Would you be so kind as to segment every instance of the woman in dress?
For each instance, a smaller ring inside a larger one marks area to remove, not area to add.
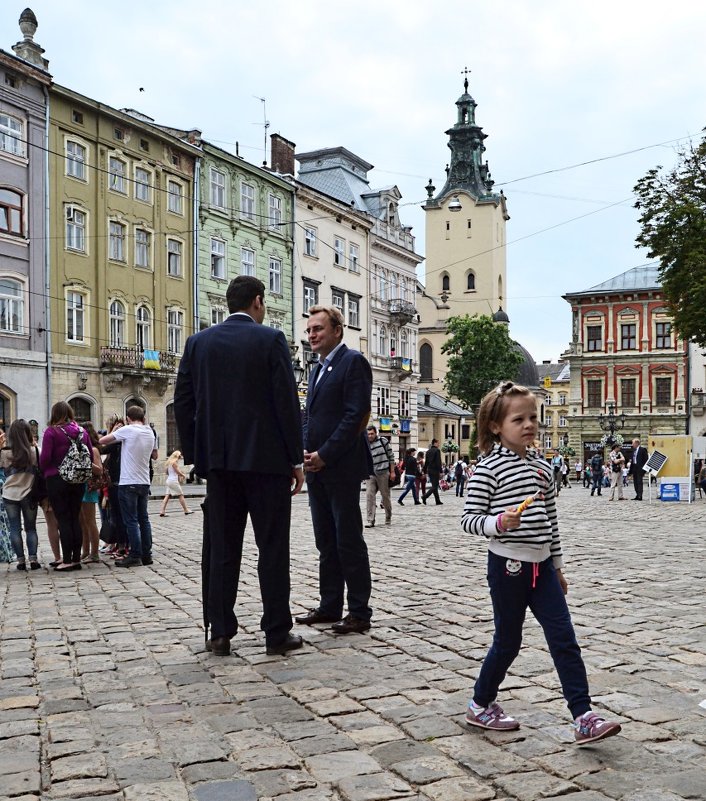
[[[67,402],[59,401],[53,405],[48,425],[44,432],[40,457],[40,466],[45,477],[49,499],[58,523],[62,554],[62,562],[54,568],[58,571],[81,570],[81,561],[82,535],[80,520],[81,505],[84,491],[84,484],[72,484],[65,481],[59,474],[59,468],[71,445],[71,440],[75,440],[82,431],[81,441],[90,450],[92,446],[88,433],[75,422],[73,410]]]
[[[32,495],[38,461],[38,449],[32,445],[32,437],[30,427],[24,419],[17,419],[11,425],[9,431],[9,446],[0,450],[0,466],[3,470],[6,478],[2,490],[3,501],[9,525],[11,543],[17,559],[17,570],[27,570],[27,565],[22,534],[23,522],[30,568],[34,570],[41,568],[37,557],[38,541],[36,522],[38,505],[36,497]]]
[[[178,466],[179,459],[181,458],[181,452],[177,449],[167,459],[165,464],[166,482],[166,490],[162,505],[160,512],[160,516],[166,516],[166,511],[169,500],[173,496],[177,498],[185,515],[192,514],[186,504],[181,484],[185,481],[185,476]]]
[[[85,486],[80,513],[80,519],[82,534],[82,563],[96,563],[100,561],[98,552],[99,544],[99,531],[96,520],[96,507],[100,497],[100,490],[96,487],[92,487],[90,480]],[[92,444],[92,453],[94,474],[99,477],[103,471],[100,453],[99,438],[91,422],[85,422],[84,427],[88,434]]]

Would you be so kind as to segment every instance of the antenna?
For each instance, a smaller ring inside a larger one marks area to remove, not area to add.
[[[267,120],[266,109],[266,98],[257,96],[252,96],[256,99],[260,100],[262,104],[263,112],[263,123],[262,123],[264,130],[264,154],[263,165],[267,167],[267,132],[270,125],[269,121]],[[261,124],[259,123],[253,123],[256,124]]]

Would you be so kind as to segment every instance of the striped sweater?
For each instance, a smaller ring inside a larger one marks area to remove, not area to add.
[[[373,471],[375,475],[388,473],[393,469],[395,462],[394,455],[387,439],[378,436],[372,443],[368,442],[373,462]]]
[[[555,490],[550,465],[530,450],[524,459],[512,451],[496,444],[490,453],[480,461],[469,483],[462,519],[462,527],[467,532],[488,537],[489,550],[497,555],[522,561],[539,563],[551,556],[556,568],[563,567],[562,552],[558,528]],[[517,508],[523,500],[540,489],[544,492],[544,499],[538,498],[523,512],[520,527],[516,530],[499,532],[497,525],[499,515],[511,508]]]

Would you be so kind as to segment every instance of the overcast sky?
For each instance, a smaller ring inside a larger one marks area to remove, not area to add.
[[[503,188],[508,199],[507,304],[511,332],[537,359],[556,361],[571,337],[570,309],[561,294],[587,288],[650,260],[633,243],[638,230],[632,196],[633,185],[651,166],[674,164],[677,147],[700,134],[706,122],[706,2],[674,0],[667,4],[653,0],[507,0],[503,2],[395,0],[256,2],[240,0],[123,0],[118,4],[101,0],[35,0],[30,4],[40,23],[35,40],[45,48],[54,81],[117,108],[133,107],[165,124],[199,128],[207,139],[229,150],[238,140],[242,157],[257,164],[263,161],[263,96],[270,128],[296,143],[298,152],[342,145],[376,166],[370,175],[373,188],[397,183],[402,193],[401,221],[413,226],[419,253],[424,249],[424,186],[429,178],[440,189],[449,152],[445,132],[455,121],[455,102],[463,90],[462,68],[471,69],[469,91],[477,103],[476,121],[488,136],[486,153],[497,189]],[[0,7],[1,48],[7,50],[21,37],[17,23],[24,3],[4,0]],[[528,176],[639,149],[634,153],[536,177]]]

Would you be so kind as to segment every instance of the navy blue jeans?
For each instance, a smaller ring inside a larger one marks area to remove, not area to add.
[[[411,490],[415,504],[419,502],[417,493],[416,488],[416,476],[410,476],[406,478],[404,491],[401,494],[398,499],[398,502],[402,502],[404,498]]]
[[[474,701],[485,708],[495,701],[499,687],[520,650],[525,615],[528,607],[542,628],[562,686],[562,690],[573,718],[580,716],[591,708],[586,672],[566,601],[551,558],[537,564],[538,575],[533,576],[533,563],[521,562],[488,553],[488,581],[493,605],[495,630],[491,647],[484,661],[474,689]]]
[[[22,537],[22,520],[24,525],[27,543],[28,557],[33,561],[37,560],[38,538],[36,527],[37,502],[27,496],[20,501],[12,501],[5,499],[4,504],[8,519],[12,546],[19,561],[24,562],[25,558]]]
[[[131,558],[145,558],[151,556],[152,550],[152,539],[151,526],[148,515],[147,504],[149,493],[149,485],[140,485],[132,484],[118,486],[121,515],[127,532]]]

